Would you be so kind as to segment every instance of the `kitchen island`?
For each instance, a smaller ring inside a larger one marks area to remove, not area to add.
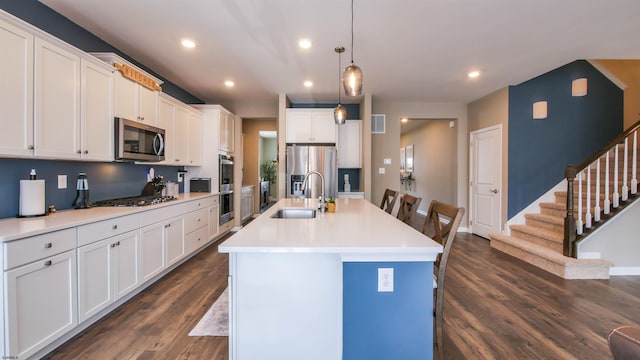
[[[433,337],[433,263],[442,246],[364,199],[336,199],[336,213],[316,213],[316,218],[271,218],[277,211],[284,208],[317,208],[317,199],[283,199],[219,246],[219,251],[229,253],[230,321],[230,359],[239,359],[417,359],[432,359]]]

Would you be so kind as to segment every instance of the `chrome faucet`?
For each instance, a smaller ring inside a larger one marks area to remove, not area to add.
[[[318,171],[312,170],[314,171],[309,171],[305,176],[302,185],[302,189],[306,189],[306,185],[308,177],[313,174],[315,174],[319,176],[321,180],[321,193],[319,199],[319,209],[322,213],[326,211],[326,202],[324,190],[325,190],[325,185],[324,178],[323,174]]]

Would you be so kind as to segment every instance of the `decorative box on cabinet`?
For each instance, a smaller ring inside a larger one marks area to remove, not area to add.
[[[337,145],[338,149],[338,154],[337,156],[339,168],[361,168],[361,120],[347,120],[345,124],[338,126],[339,140]]]
[[[336,126],[333,117],[333,109],[327,109],[297,108],[295,109],[286,109],[286,143],[336,143]]]
[[[73,228],[19,240],[3,244],[6,258],[4,277],[5,287],[4,291],[5,309],[5,353],[20,359],[27,358],[78,325],[77,308],[76,232]]]

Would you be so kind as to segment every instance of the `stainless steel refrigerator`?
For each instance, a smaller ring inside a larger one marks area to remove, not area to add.
[[[337,151],[335,146],[324,146],[288,145],[286,149],[286,198],[297,197],[316,198],[321,195],[321,180],[319,176],[315,175],[311,175],[307,181],[306,189],[302,189],[302,185],[305,175],[310,171],[318,171],[323,174],[325,182],[325,197],[337,197]]]

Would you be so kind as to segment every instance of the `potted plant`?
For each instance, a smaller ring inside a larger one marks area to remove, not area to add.
[[[334,213],[336,209],[336,205],[335,200],[333,197],[329,197],[326,202],[328,212],[333,213]]]

